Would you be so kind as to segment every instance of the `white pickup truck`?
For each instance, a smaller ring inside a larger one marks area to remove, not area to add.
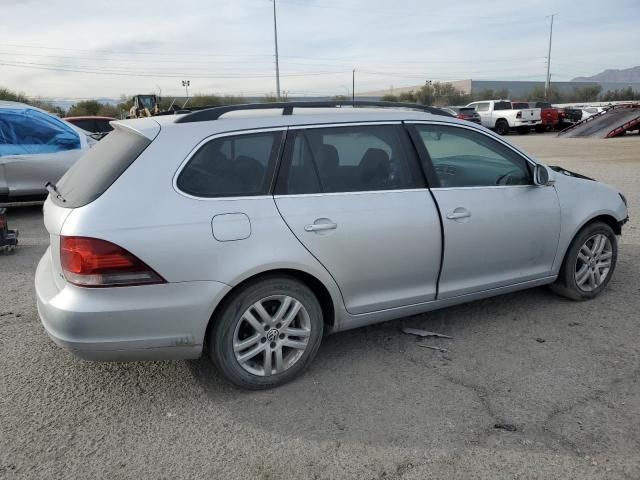
[[[514,109],[510,100],[487,100],[469,103],[466,107],[473,107],[480,116],[482,125],[488,128],[494,129],[498,134],[503,135],[508,134],[510,130],[514,129],[523,134],[529,133],[530,129],[541,123],[541,108]]]

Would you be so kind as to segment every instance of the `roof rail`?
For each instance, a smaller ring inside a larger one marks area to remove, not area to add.
[[[282,115],[292,115],[294,108],[321,108],[344,107],[371,107],[394,108],[403,108],[427,112],[432,114],[453,117],[450,113],[438,108],[417,104],[397,102],[369,101],[303,101],[285,102],[255,103],[208,107],[201,107],[197,109],[191,109],[187,115],[176,120],[176,123],[186,123],[216,120],[226,113],[234,111],[275,109],[283,109]]]

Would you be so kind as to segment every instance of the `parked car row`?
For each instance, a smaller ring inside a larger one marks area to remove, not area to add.
[[[473,102],[463,107],[443,107],[446,111],[458,118],[480,124],[495,131],[502,136],[514,131],[524,135],[534,129],[538,132],[561,130],[583,119],[603,111],[604,107],[585,107],[581,108],[563,107],[554,107],[550,102],[542,101],[514,101],[500,99],[502,100],[486,100]]]

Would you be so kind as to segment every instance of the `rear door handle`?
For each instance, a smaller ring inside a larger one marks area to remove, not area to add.
[[[337,224],[327,220],[328,219],[318,219],[315,223],[306,225],[304,228],[305,231],[310,232],[315,232],[329,230],[333,230],[337,228]]]
[[[471,212],[463,208],[459,208],[461,207],[455,209],[452,213],[447,214],[447,219],[455,220],[456,219],[466,218],[471,216]]]

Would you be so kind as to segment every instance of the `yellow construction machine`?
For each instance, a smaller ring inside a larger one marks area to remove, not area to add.
[[[150,94],[146,95],[135,95],[133,98],[133,105],[130,110],[128,118],[137,118],[150,117],[159,114],[160,112],[159,98],[154,94]]]

